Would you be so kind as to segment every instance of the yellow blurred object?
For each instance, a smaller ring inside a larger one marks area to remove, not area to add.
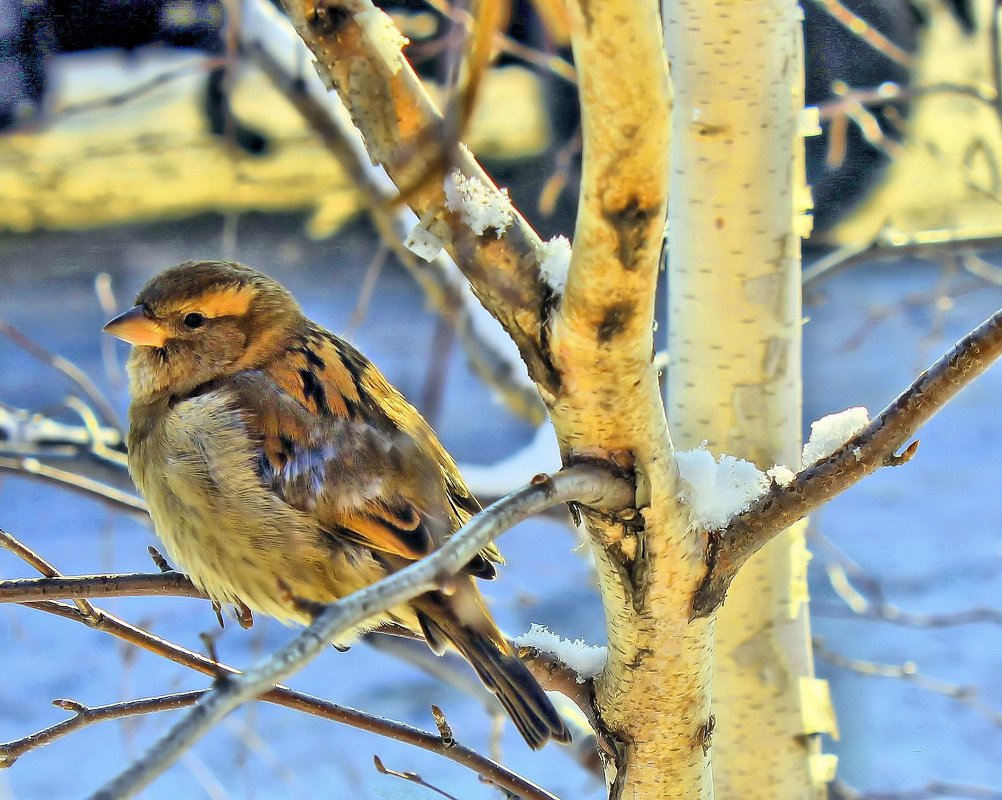
[[[967,36],[943,3],[928,4],[929,23],[914,64],[911,87],[916,88],[903,142],[889,146],[893,159],[869,197],[821,237],[828,244],[863,246],[878,240],[894,240],[900,243],[918,242],[935,230],[939,239],[945,231],[953,238],[1002,234],[1002,117],[992,78],[991,1],[981,0],[973,4],[979,17],[975,32]]]
[[[209,132],[203,110],[207,61],[203,57],[142,50],[130,56],[94,52],[60,57],[54,61],[55,100],[44,121],[34,128],[0,133],[0,230],[23,232],[45,228],[82,228],[208,212],[314,210],[309,233],[327,236],[361,208],[361,200],[343,171],[287,100],[259,71],[247,65],[236,72],[231,102],[236,117],[268,138],[267,154],[251,156]],[[508,67],[488,72],[467,140],[474,151],[497,158],[514,158],[542,151],[550,140],[540,81],[525,68]],[[95,106],[66,113],[59,109],[86,103]],[[171,79],[157,83],[157,75],[176,73]],[[115,96],[119,102],[99,102]]]

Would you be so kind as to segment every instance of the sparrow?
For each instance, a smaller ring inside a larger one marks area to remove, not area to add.
[[[103,330],[133,345],[127,364],[130,392],[128,462],[131,476],[147,501],[156,531],[169,555],[213,601],[240,605],[291,624],[309,624],[311,605],[336,601],[429,554],[482,508],[427,422],[365,357],[345,341],[306,317],[291,294],[275,280],[244,265],[221,261],[189,261],[159,273],[140,291],[134,307],[107,323]],[[502,558],[493,544],[481,551],[443,591],[431,591],[367,620],[364,631],[390,622],[421,635],[437,655],[452,647],[467,659],[485,686],[496,696],[529,746],[536,750],[550,739],[568,743],[570,734],[548,698],[490,616],[473,578],[492,579]]]

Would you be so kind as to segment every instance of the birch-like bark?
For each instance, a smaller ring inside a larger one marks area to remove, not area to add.
[[[799,467],[801,427],[801,371],[800,239],[809,229],[800,124],[803,106],[803,64],[800,13],[794,0],[758,2],[675,0],[665,4],[666,37],[675,91],[669,236],[669,416],[678,447],[691,448],[708,439],[710,450],[751,460],[764,469],[778,463]],[[813,679],[805,580],[806,554],[802,528],[792,529],[779,536],[740,571],[717,618],[713,687],[713,752],[715,797],[719,800],[800,800],[822,796],[822,770],[829,762],[817,754],[817,724],[804,722],[824,707],[825,687]]]
[[[709,760],[702,735],[709,718],[711,620],[687,621],[694,576],[703,571],[701,546],[696,536],[686,533],[686,519],[676,500],[675,472],[653,358],[653,314],[667,197],[669,84],[656,0],[576,0],[568,4],[581,99],[584,152],[582,182],[571,266],[564,294],[555,312],[549,342],[561,389],[550,410],[565,459],[582,453],[628,451],[634,460],[642,528],[586,516],[599,571],[609,642],[609,661],[595,682],[595,708],[605,735],[618,749],[610,796],[616,798],[710,798]]]

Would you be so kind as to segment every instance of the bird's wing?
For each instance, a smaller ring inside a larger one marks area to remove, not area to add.
[[[318,327],[307,329],[286,353],[258,370],[249,370],[230,379],[228,387],[243,415],[251,438],[257,443],[259,471],[263,482],[290,506],[315,516],[325,532],[409,561],[423,557],[480,508],[464,484],[453,462],[425,421],[362,355],[333,335]],[[480,577],[493,577],[494,569],[490,562],[501,558],[492,547],[469,564],[467,571]]]

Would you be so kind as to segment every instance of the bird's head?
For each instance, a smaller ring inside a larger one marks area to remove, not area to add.
[[[132,398],[151,399],[165,395],[184,395],[201,385],[261,364],[281,350],[304,320],[296,301],[278,282],[247,267],[232,262],[192,261],[165,270],[149,281],[136,298],[135,306],[107,323],[103,330],[133,345],[128,365]]]

